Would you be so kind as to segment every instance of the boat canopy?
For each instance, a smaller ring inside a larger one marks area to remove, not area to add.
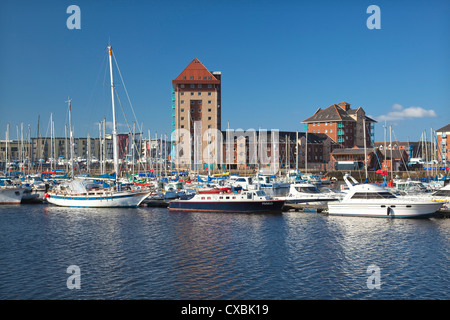
[[[98,188],[101,186],[100,185],[91,181],[87,180],[83,180],[75,179],[69,183],[67,188],[71,191],[75,193],[85,193],[94,188]]]

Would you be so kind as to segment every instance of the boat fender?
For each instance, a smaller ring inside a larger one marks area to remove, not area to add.
[[[47,198],[49,198],[50,197],[48,193],[45,193],[44,197]]]

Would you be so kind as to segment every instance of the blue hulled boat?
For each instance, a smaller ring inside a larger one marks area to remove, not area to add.
[[[188,199],[182,199],[174,200],[169,202],[169,210],[176,211],[192,211],[215,212],[250,213],[281,213],[284,202],[283,200],[276,200],[266,195],[264,191],[260,190],[235,192],[226,192],[217,193],[215,190],[210,193],[204,192],[195,194],[194,196]]]

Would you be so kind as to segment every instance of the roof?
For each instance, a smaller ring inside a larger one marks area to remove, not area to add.
[[[394,150],[387,149],[385,155],[384,150],[380,150],[381,154],[382,152],[383,157],[386,157],[386,159],[391,159],[391,150],[392,152],[392,158],[395,159],[400,159],[404,156],[407,156],[407,154],[405,150],[393,149]]]
[[[188,66],[178,75],[176,79],[171,82],[174,84],[220,84],[220,80],[219,80],[195,57]]]
[[[365,149],[363,148],[342,148],[340,149],[334,149],[331,154],[336,154],[334,155],[343,154],[365,154]],[[374,148],[367,148],[367,154],[373,153],[374,152]]]
[[[314,115],[310,117],[303,121],[301,122],[307,123],[314,122],[318,122],[341,121],[350,121],[355,122],[355,121],[347,112],[337,105],[335,104],[332,105],[325,109],[321,109],[319,108]]]
[[[316,111],[314,115],[301,122],[306,123],[322,122],[341,121],[347,121],[356,122],[356,120],[350,115],[354,115],[358,109],[362,109],[361,107],[354,109],[350,109],[344,110],[341,106],[349,106],[349,104],[345,102],[340,102],[342,103],[332,105],[325,109],[320,108]],[[369,117],[365,116],[365,120],[368,122],[377,122]]]
[[[435,131],[438,132],[450,132],[450,124],[447,125]]]

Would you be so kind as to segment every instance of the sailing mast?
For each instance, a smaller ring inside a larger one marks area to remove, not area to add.
[[[116,123],[115,107],[114,90],[113,74],[112,63],[112,47],[108,44],[109,60],[110,70],[111,88],[112,108],[113,126],[112,130],[113,140],[113,153],[114,165],[115,179],[117,183],[119,173],[118,156],[117,134]]]
[[[73,152],[73,137],[71,119],[71,100],[69,96],[68,99],[66,102],[68,103],[69,115],[69,141],[70,153],[71,161],[70,159],[71,167],[71,177],[73,180],[74,176],[74,171]]]
[[[365,115],[363,118],[363,124],[364,132],[363,130],[364,138],[364,146],[365,162],[364,160],[365,166],[365,173],[366,181],[368,178],[367,161],[367,155],[366,138],[366,130]],[[374,152],[376,152],[375,149]]]

